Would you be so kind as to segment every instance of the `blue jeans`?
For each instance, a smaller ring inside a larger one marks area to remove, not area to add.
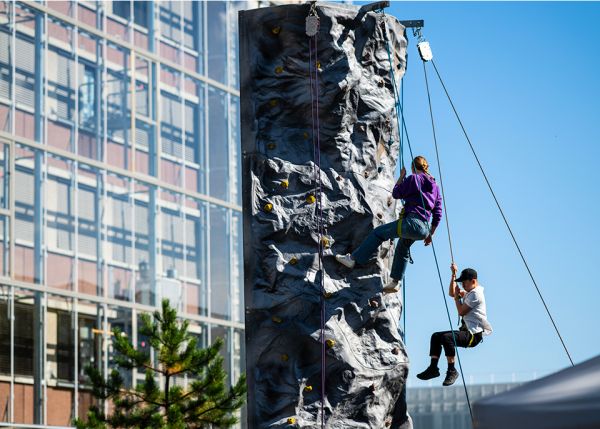
[[[366,264],[376,251],[383,241],[398,238],[390,275],[394,280],[403,281],[407,265],[410,259],[410,247],[416,240],[423,240],[429,235],[429,227],[428,223],[413,215],[408,215],[400,220],[394,221],[380,226],[374,229],[357,249],[352,254],[353,259],[359,264]],[[398,222],[402,221],[401,228],[401,237],[398,233]]]

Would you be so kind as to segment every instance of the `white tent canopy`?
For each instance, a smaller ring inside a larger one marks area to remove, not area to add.
[[[475,429],[600,429],[600,355],[585,362],[494,396],[484,398],[474,404]]]

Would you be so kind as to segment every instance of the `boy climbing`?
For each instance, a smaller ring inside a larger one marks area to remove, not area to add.
[[[448,363],[448,368],[443,385],[450,386],[455,382],[459,374],[455,367],[455,344],[460,347],[468,348],[477,346],[482,340],[483,335],[488,335],[492,333],[492,328],[487,320],[486,307],[483,288],[478,282],[477,273],[474,269],[468,268],[462,271],[460,277],[456,279],[457,267],[453,262],[451,268],[452,275],[449,287],[449,295],[454,298],[458,314],[462,317],[461,326],[458,331],[450,331],[436,332],[431,336],[430,351],[431,362],[428,368],[416,376],[422,380],[428,380],[439,376],[438,362],[443,347]],[[463,290],[457,284],[462,282]]]
[[[413,174],[406,177],[406,170],[402,168],[400,176],[394,187],[392,194],[394,199],[404,199],[404,207],[401,214],[400,219],[375,228],[352,254],[336,255],[336,260],[350,269],[354,268],[355,263],[366,264],[383,241],[399,238],[397,244],[390,275],[391,281],[383,288],[384,292],[398,292],[402,284],[407,265],[410,260],[410,248],[415,241],[423,239],[426,246],[430,244],[434,233],[442,217],[442,200],[441,193],[433,177],[429,172],[429,166],[426,159],[420,155],[413,159],[411,169]],[[432,217],[431,227],[427,224]]]

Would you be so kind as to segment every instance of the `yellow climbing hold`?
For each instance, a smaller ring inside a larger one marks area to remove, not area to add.
[[[314,388],[310,385],[308,385],[304,387],[304,391],[307,392],[311,392],[313,389]]]
[[[332,348],[335,344],[335,340],[331,339],[327,339],[329,340],[326,340],[326,345],[330,348]]]
[[[322,244],[325,248],[329,248],[330,246],[330,241],[328,237],[324,236],[321,238],[321,242]]]
[[[314,195],[311,194],[306,197],[306,202],[310,204],[312,204],[316,202],[316,199]]]
[[[309,133],[308,132],[304,132],[303,134],[303,138],[306,139],[310,138],[309,137]]]
[[[296,423],[296,419],[292,417],[291,417],[287,419],[287,423],[290,424],[294,424]]]
[[[287,189],[289,186],[289,181],[287,180],[282,180],[280,184],[282,188]]]
[[[269,143],[268,145],[267,143],[267,147],[270,151],[271,150],[275,149],[276,145],[275,143]]]
[[[279,101],[276,99],[271,99],[269,102],[269,103],[271,107],[275,107],[277,106]]]
[[[325,298],[330,298],[333,294],[330,292],[324,292],[323,294]]]
[[[287,262],[291,265],[296,265],[298,261],[299,260],[295,257],[293,257]]]
[[[289,360],[289,356],[286,354],[282,354],[281,356],[281,360],[285,362],[287,362]]]
[[[277,66],[275,69],[275,73],[277,74],[281,74],[284,70],[282,66]]]
[[[280,33],[281,31],[281,27],[279,26],[275,26],[277,27],[273,27],[271,31],[272,31],[272,33],[276,35]]]
[[[279,317],[277,316],[272,316],[272,321],[276,323],[281,323],[282,321],[283,320]]]
[[[317,61],[316,63],[317,69],[321,69],[321,65],[320,61]]]
[[[271,212],[273,208],[273,204],[269,203],[265,204],[263,208],[265,212]]]

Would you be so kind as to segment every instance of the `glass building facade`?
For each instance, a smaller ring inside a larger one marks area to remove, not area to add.
[[[169,298],[205,346],[219,336],[226,340],[222,353],[230,380],[236,380],[244,369],[244,323],[237,31],[237,11],[249,3],[210,1],[0,1],[0,427],[70,426],[72,418],[84,416],[92,401],[83,368],[90,363],[106,371],[113,365],[112,330],[118,326],[141,348],[148,345],[137,329],[141,313],[153,311],[162,298]],[[144,374],[133,372],[122,374],[133,385]]]

